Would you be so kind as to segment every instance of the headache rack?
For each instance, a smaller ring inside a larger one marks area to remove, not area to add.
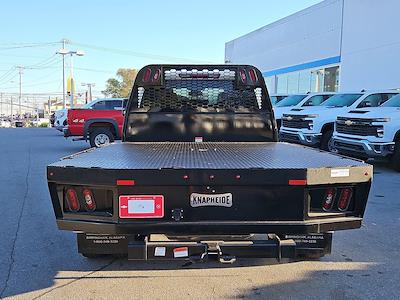
[[[262,75],[260,71],[251,66],[217,65],[193,65],[189,66],[171,65],[150,65],[141,70],[138,74],[132,91],[128,107],[124,131],[127,141],[195,141],[197,136],[209,141],[243,141],[243,137],[248,136],[245,141],[272,141],[276,139],[273,125],[274,119],[271,105]]]

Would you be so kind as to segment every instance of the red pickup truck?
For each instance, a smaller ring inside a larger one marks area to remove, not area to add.
[[[124,119],[123,113],[127,100],[122,98],[111,98],[107,99],[98,99],[93,101],[81,108],[68,110],[67,121],[68,125],[64,129],[64,137],[78,137],[73,140],[85,140],[90,142],[91,147],[99,147],[110,143],[117,139],[121,139]]]

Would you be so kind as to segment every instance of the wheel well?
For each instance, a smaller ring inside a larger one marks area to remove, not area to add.
[[[334,130],[334,123],[329,123],[325,124],[322,128],[321,133],[324,133],[329,130]]]
[[[116,132],[114,127],[111,123],[105,122],[95,122],[97,123],[92,123],[89,127],[88,131],[89,135],[94,129],[101,128],[108,128],[114,136],[115,138],[116,136]]]
[[[394,142],[399,141],[400,141],[400,130],[398,131],[396,132],[398,133],[396,133],[394,138]]]

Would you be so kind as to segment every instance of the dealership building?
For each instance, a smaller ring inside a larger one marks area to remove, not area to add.
[[[234,40],[227,42],[225,46],[225,63],[250,64],[257,66],[263,73],[270,93],[289,93],[335,91],[351,91],[389,89],[400,88],[400,23],[399,18],[400,0],[325,0],[315,5],[249,33]]]

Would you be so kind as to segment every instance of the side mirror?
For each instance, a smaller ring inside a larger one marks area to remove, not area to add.
[[[122,110],[122,115],[125,116],[126,112],[126,110]]]

